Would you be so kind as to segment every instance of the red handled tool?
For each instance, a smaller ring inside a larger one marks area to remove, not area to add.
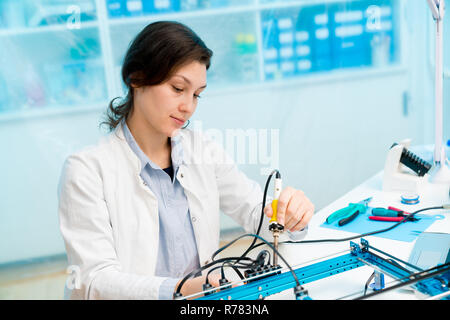
[[[392,217],[374,216],[369,216],[370,221],[371,220],[378,221],[397,222],[403,221],[404,217]],[[408,218],[407,221],[416,221],[419,219],[413,218]]]
[[[409,215],[410,213],[394,207],[390,206],[389,205],[388,210],[391,210],[399,212],[401,214],[403,215],[401,216]]]
[[[406,217],[408,217],[405,221],[416,221],[420,220],[414,217],[410,216],[409,218],[410,213],[401,210],[393,207],[388,207],[388,209],[382,208],[373,208],[372,211],[372,215],[368,217],[370,220],[379,221],[400,222],[401,221]]]

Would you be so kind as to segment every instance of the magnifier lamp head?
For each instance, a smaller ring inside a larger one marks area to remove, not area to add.
[[[428,5],[432,13],[434,19],[437,20],[442,20],[444,16],[445,12],[445,0],[427,0]]]

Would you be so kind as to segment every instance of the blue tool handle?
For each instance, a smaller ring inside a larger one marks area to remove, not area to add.
[[[396,211],[383,208],[373,208],[372,211],[372,215],[374,216],[391,217],[397,217],[402,216],[398,214],[400,213]]]
[[[338,222],[338,225],[341,226],[345,225],[349,223],[355,219],[358,215],[359,214],[359,210],[357,211],[350,216],[343,219]]]
[[[350,205],[346,207],[338,210],[336,211],[327,218],[326,221],[327,224],[330,224],[342,218],[345,218],[353,214],[355,211],[356,210],[353,204],[348,204]]]

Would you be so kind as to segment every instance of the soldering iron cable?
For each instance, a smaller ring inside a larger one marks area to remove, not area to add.
[[[218,269],[221,269],[222,278],[225,278],[224,273],[224,267],[229,267],[233,269],[240,278],[241,280],[245,279],[238,269],[247,269],[251,267],[254,263],[246,264],[239,263],[239,265],[237,264],[232,264],[231,261],[224,261],[221,266],[216,266],[208,270],[206,277],[205,283],[209,283],[209,275],[214,271]]]
[[[256,234],[257,235],[259,236],[261,229],[263,221],[264,215],[264,209],[266,202],[267,195],[268,189],[269,184],[272,177],[275,173],[277,179],[281,179],[281,175],[279,171],[275,169],[270,173],[266,182],[265,189],[264,189],[262,205],[261,210],[260,218]],[[253,248],[257,239],[258,238],[254,238],[252,242],[248,248],[242,255],[243,257],[247,255]]]
[[[254,262],[254,259],[252,259],[248,257],[228,257],[224,258],[221,258],[213,261],[195,270],[194,270],[185,276],[179,283],[175,292],[174,296],[181,295],[181,289],[185,282],[189,279],[195,276],[200,272],[209,268],[219,263],[228,261],[239,260],[245,260]]]
[[[269,175],[266,182],[263,194],[263,199],[261,209],[260,217],[258,227],[256,233],[257,236],[259,236],[262,226],[264,215],[264,209],[267,197],[268,188],[272,177],[275,173],[277,179],[280,179],[281,177],[279,170],[275,169]],[[255,244],[257,239],[258,238],[254,237],[251,244],[249,246],[246,250],[241,256],[242,257],[246,257],[249,252],[255,248]],[[219,253],[226,249],[227,248],[232,244],[230,243],[218,249],[212,256],[212,261],[214,261],[214,257]],[[235,264],[239,262],[239,260],[235,260]],[[235,241],[231,242],[234,243]],[[264,244],[264,242],[261,243]]]
[[[307,240],[293,241],[291,240],[279,242],[282,243],[298,244],[305,243],[312,243],[335,242],[339,242],[348,241],[364,237],[382,233],[389,231],[395,228],[406,221],[410,218],[419,213],[424,211],[433,210],[450,209],[450,204],[445,204],[447,205],[431,207],[420,209],[404,217],[402,220],[387,228],[358,235],[345,238],[335,239],[327,239]],[[265,186],[263,197],[263,204],[265,203],[266,199],[267,192],[271,177],[276,173],[277,174],[277,178],[281,177],[278,170],[273,170],[269,176]],[[244,253],[242,256],[246,256],[250,251],[260,246],[266,244],[263,242],[255,245],[256,238],[254,240],[248,249]],[[262,210],[259,223],[257,234],[259,234],[264,216],[263,210]],[[221,249],[218,250],[222,251]]]
[[[279,255],[279,256],[291,272],[296,282],[297,286],[300,286],[300,283],[294,271],[285,258],[281,256],[278,250],[274,247],[272,243],[269,242],[265,239],[258,235],[254,234],[245,234],[236,238],[230,242],[225,246],[221,248],[222,250],[218,249],[221,251],[215,251],[217,252],[213,254],[212,258],[214,258],[216,254],[217,254],[227,247],[231,245],[242,238],[250,236],[262,240],[264,244],[268,245],[275,253]]]
[[[344,238],[336,239],[326,239],[306,240],[294,241],[290,240],[281,242],[279,243],[299,244],[310,243],[336,242],[348,241],[364,237],[382,233],[389,231],[397,227],[401,224],[408,220],[408,219],[421,212],[432,210],[450,209],[450,203],[442,206],[437,206],[420,209],[404,217],[402,220],[387,228],[375,231],[365,233],[357,235]],[[260,243],[256,245],[251,249],[254,249],[264,244],[265,243]]]

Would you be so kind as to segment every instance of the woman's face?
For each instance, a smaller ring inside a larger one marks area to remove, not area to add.
[[[200,62],[194,61],[181,67],[166,81],[158,85],[134,88],[134,102],[132,116],[145,122],[145,125],[152,129],[155,133],[171,137],[176,135],[178,131],[193,114],[197,106],[199,96],[206,86],[206,66]]]

